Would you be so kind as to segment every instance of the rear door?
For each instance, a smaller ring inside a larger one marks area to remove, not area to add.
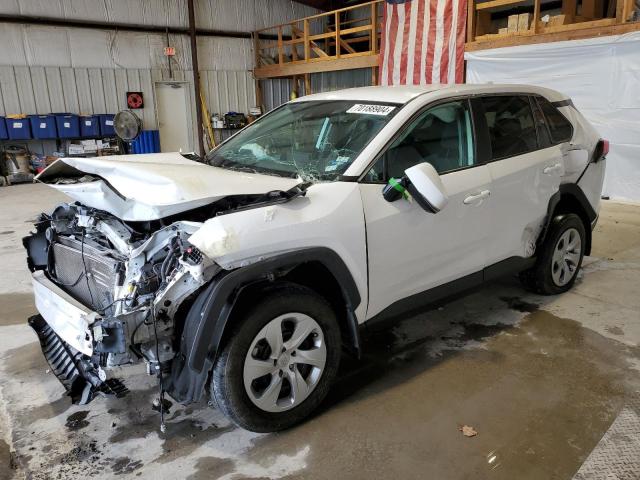
[[[487,261],[490,265],[512,257],[529,257],[534,254],[536,241],[543,224],[551,197],[558,191],[563,170],[561,145],[553,144],[548,140],[548,131],[542,129],[544,125],[533,97],[526,95],[499,95],[474,98],[474,108],[482,112],[485,140],[490,146],[491,151],[488,166],[492,182],[491,190],[492,204],[492,232]]]

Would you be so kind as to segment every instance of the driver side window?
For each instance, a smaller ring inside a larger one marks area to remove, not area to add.
[[[440,174],[475,165],[475,154],[470,109],[466,100],[445,103],[430,108],[421,114],[408,126],[379,159],[369,173],[368,178],[374,181],[386,181],[392,177],[398,178],[403,176],[406,169],[423,162],[430,162]]]

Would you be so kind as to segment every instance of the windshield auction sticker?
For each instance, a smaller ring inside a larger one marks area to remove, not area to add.
[[[392,106],[382,105],[360,104],[356,104],[346,111],[346,113],[366,114],[386,116],[393,111],[396,107]]]

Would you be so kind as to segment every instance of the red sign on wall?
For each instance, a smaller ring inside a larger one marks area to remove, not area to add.
[[[176,52],[176,51],[175,47],[167,46],[169,47],[164,47],[164,55],[167,56],[175,56]]]
[[[127,92],[126,96],[128,108],[133,109],[139,109],[144,108],[143,93],[141,92]]]

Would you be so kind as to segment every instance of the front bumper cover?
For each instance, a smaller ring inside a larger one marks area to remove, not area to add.
[[[28,318],[28,323],[35,331],[39,339],[44,356],[52,371],[65,388],[73,403],[83,405],[89,403],[97,394],[114,395],[120,398],[128,393],[126,387],[117,379],[104,379],[92,363],[91,358],[83,354],[61,339],[40,314]]]

